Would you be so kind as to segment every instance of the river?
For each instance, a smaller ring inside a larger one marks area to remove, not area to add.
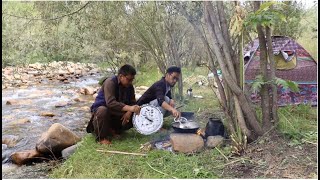
[[[18,140],[16,145],[12,147],[7,147],[6,145],[2,145],[2,153],[3,157],[17,151],[35,149],[36,144],[42,133],[46,131],[53,123],[60,123],[82,138],[86,134],[85,129],[86,125],[89,120],[90,116],[89,108],[94,100],[92,95],[83,95],[77,92],[81,87],[90,86],[97,86],[100,75],[96,74],[77,79],[77,81],[65,84],[66,83],[54,83],[46,81],[40,84],[22,88],[2,89],[2,137],[7,136],[15,136]],[[53,161],[28,165],[18,166],[9,162],[3,161],[2,166],[2,178],[10,179],[27,178],[48,178],[48,172],[58,163]],[[25,104],[17,105],[7,105],[6,102],[13,99],[26,102]],[[41,112],[51,112],[56,115],[52,117],[41,116]],[[62,102],[68,102],[69,105],[62,107],[55,107],[55,105]],[[77,97],[80,97],[84,101],[77,102],[73,100]]]

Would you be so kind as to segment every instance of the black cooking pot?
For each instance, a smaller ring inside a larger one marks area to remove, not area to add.
[[[185,117],[187,120],[191,121],[195,119],[194,114],[194,112],[181,112],[181,117]]]
[[[209,120],[206,126],[205,135],[206,139],[209,136],[215,136],[219,135],[224,137],[225,135],[225,129],[223,124],[221,120],[222,119],[216,118],[209,118]]]

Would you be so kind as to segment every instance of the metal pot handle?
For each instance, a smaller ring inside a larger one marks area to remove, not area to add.
[[[179,117],[181,118],[176,119],[178,118],[174,118],[174,122],[176,122],[183,123],[188,121],[187,118],[183,117]]]

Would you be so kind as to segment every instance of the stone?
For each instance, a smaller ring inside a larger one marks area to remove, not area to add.
[[[75,144],[81,140],[82,139],[64,126],[58,123],[55,123],[49,128],[47,132],[43,133],[41,137],[36,144],[36,149],[40,152],[44,154],[57,153],[59,153],[64,149]]]
[[[27,65],[30,67],[28,68],[41,69],[42,68],[42,64],[41,64],[37,62],[37,63]]]
[[[93,95],[96,91],[96,89],[92,87],[85,87],[84,90],[84,94],[87,95]]]
[[[11,81],[13,80],[13,76],[11,75],[4,74],[3,77],[3,78],[8,80]]]
[[[58,73],[59,75],[63,75],[68,74],[68,72],[60,69],[59,68]]]
[[[27,71],[27,74],[38,75],[40,73],[37,71]]]
[[[18,164],[16,165],[21,165],[26,164],[33,161],[34,160],[38,160],[40,156],[41,157],[45,156],[36,150],[26,150],[24,151],[18,152],[14,152],[10,157],[13,163]]]
[[[62,152],[62,156],[65,160],[66,159],[74,153],[77,149],[79,145],[77,144],[71,146],[67,148],[66,148],[63,150],[62,150],[61,154]]]
[[[75,69],[71,67],[67,67],[68,72],[71,74],[75,73]]]
[[[31,100],[25,100],[21,99],[17,100],[11,99],[13,100],[9,100],[5,103],[8,105],[27,105],[31,104]]]
[[[85,94],[85,92],[84,88],[81,88],[79,91],[80,94]]]
[[[30,120],[25,118],[21,118],[23,119],[20,119],[13,121],[7,124],[12,125],[16,125],[21,124],[30,123]]]
[[[2,163],[4,163],[8,161],[10,156],[10,152],[8,151],[6,151],[2,150]]]
[[[2,151],[7,149],[8,148],[7,144],[2,144]]]
[[[209,136],[207,137],[206,146],[210,148],[213,148],[218,146],[222,144],[224,139],[225,138],[219,135],[217,136]]]
[[[9,147],[14,147],[17,143],[19,139],[19,137],[14,135],[3,135],[2,138],[2,144],[6,144],[8,148]]]
[[[95,100],[98,95],[98,93],[94,93],[96,94],[93,94],[93,97]]]
[[[81,110],[85,111],[90,112],[90,107],[88,106],[84,106],[80,108]]]
[[[68,103],[70,102],[63,101],[65,102],[59,102],[56,104],[55,105],[56,108],[60,107],[64,107],[70,104]]]
[[[85,102],[85,100],[84,99],[80,97],[76,97],[75,99],[74,97],[74,101],[79,102]]]
[[[11,68],[6,68],[2,70],[5,75],[7,75],[12,74],[14,70]]]
[[[43,112],[39,115],[44,116],[52,117],[56,115],[55,114],[51,112]]]
[[[5,163],[7,164],[2,164],[2,174],[6,173],[10,173],[15,171],[20,167],[18,165],[10,163]]]
[[[204,146],[204,141],[202,137],[196,134],[186,133],[172,133],[170,136],[170,142],[172,145],[173,150],[178,152],[189,153],[199,152]]]
[[[82,74],[82,70],[75,70],[75,72],[73,73],[81,75]]]
[[[14,74],[13,78],[14,76],[14,79],[21,79],[21,75],[18,74]]]

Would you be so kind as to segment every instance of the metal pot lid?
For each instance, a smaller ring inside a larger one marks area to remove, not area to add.
[[[140,133],[145,135],[149,135],[156,132],[162,127],[163,123],[163,115],[159,109],[152,105],[146,104],[141,106],[141,110],[139,115],[138,115],[134,113],[133,118],[133,124],[136,130]]]

